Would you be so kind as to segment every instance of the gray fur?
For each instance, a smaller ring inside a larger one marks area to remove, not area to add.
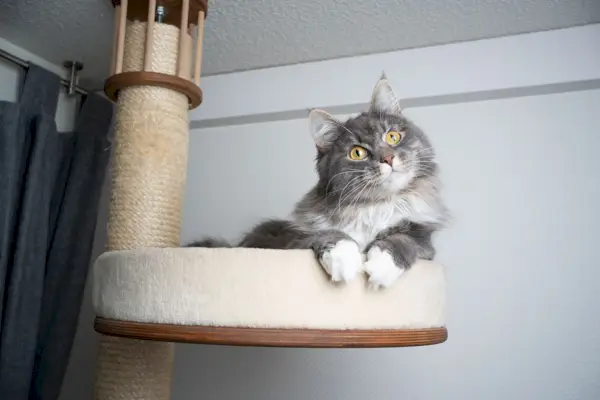
[[[409,268],[417,258],[433,259],[435,253],[432,243],[432,234],[443,227],[449,215],[441,199],[435,153],[429,140],[422,130],[402,114],[398,103],[386,79],[382,78],[374,89],[370,110],[342,122],[320,110],[311,110],[310,125],[317,149],[316,165],[319,181],[296,205],[289,220],[268,220],[259,224],[244,236],[237,246],[246,247],[284,249],[314,249],[318,259],[341,239],[354,240],[365,254],[373,246],[390,251],[398,268]],[[358,144],[369,151],[368,159],[357,161],[349,158],[349,151]],[[403,138],[397,145],[391,146],[383,140],[383,135],[390,130],[403,133]],[[400,161],[388,177],[384,169],[391,170],[384,164],[391,155]]]
[[[205,238],[205,239],[197,241],[192,242],[186,245],[186,247],[195,247],[216,248],[227,248],[232,247],[225,239],[217,238]]]
[[[408,268],[418,259],[431,260],[435,257],[435,250],[432,243],[432,233],[435,231],[429,226],[407,222],[385,230],[379,233],[374,241],[368,247],[377,246],[391,253],[397,266]]]
[[[343,239],[353,240],[350,236],[340,231],[334,230],[317,230],[301,229],[298,225],[291,221],[279,220],[268,220],[256,226],[253,230],[246,234],[238,246],[239,247],[282,249],[312,249],[320,260],[322,255],[339,241]]]

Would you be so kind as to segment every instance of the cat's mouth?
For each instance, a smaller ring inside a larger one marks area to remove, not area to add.
[[[393,169],[383,176],[382,175],[381,184],[382,189],[389,192],[396,193],[404,189],[409,185],[413,178],[412,173],[402,168]]]
[[[382,183],[387,181],[394,180],[400,177],[407,172],[402,169],[394,169],[390,168],[390,169],[381,172],[380,179]]]
[[[405,169],[401,167],[399,168],[392,168],[387,175],[386,178],[389,178],[394,179],[399,177],[403,175],[406,175],[410,172]]]

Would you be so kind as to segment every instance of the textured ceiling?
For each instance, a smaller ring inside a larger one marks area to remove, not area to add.
[[[210,10],[206,25],[203,73],[210,74],[387,51],[551,29],[600,22],[600,0],[216,0]],[[84,77],[92,79],[97,84],[104,80],[108,67],[112,36],[112,7],[109,0],[0,0],[0,37],[58,64],[67,59],[78,59],[84,62]]]

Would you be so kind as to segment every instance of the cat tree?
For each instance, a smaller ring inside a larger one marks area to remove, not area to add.
[[[203,28],[208,0],[113,0],[116,14],[112,71],[105,85],[105,93],[117,103],[115,141],[112,174],[112,191],[108,222],[108,249],[96,261],[93,272],[93,299],[96,315],[95,328],[101,335],[94,392],[96,399],[168,399],[170,395],[174,342],[287,347],[383,347],[429,345],[446,341],[444,267],[434,262],[420,261],[391,288],[378,292],[368,291],[364,278],[342,286],[331,284],[310,250],[219,249],[179,248],[182,200],[185,188],[188,144],[188,111],[203,102],[200,82]]]

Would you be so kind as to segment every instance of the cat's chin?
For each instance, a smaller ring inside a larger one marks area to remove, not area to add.
[[[395,194],[407,188],[413,179],[414,177],[412,173],[408,173],[403,171],[391,171],[387,177],[381,182],[381,189],[391,194]]]

